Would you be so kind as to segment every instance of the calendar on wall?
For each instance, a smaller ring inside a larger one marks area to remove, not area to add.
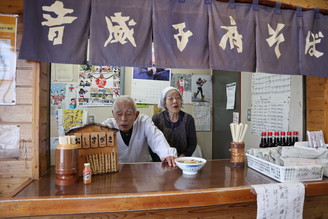
[[[161,93],[164,88],[170,86],[171,70],[162,68],[133,68],[132,80],[131,89],[131,96],[135,99],[136,103],[154,104],[158,104],[159,99]]]

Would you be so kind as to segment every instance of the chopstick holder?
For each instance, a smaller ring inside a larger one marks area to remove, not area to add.
[[[231,133],[232,137],[231,148],[230,147],[231,153],[231,158],[230,162],[232,167],[243,167],[245,162],[245,145],[244,140],[245,134],[248,128],[248,126],[246,123],[245,125],[241,123],[239,124],[235,123],[231,123],[230,126]]]

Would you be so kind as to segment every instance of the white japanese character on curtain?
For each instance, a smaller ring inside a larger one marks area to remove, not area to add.
[[[74,11],[75,10],[71,9],[64,8],[63,2],[57,1],[55,3],[50,6],[44,6],[42,7],[43,11],[48,12],[53,12],[58,15],[56,16],[58,17],[53,17],[52,18],[50,14],[43,14],[43,18],[47,20],[47,21],[40,22],[42,26],[49,26],[48,41],[53,41],[53,45],[55,45],[62,44],[62,40],[64,33],[64,28],[65,28],[63,24],[69,24],[73,22],[78,17],[68,16],[65,17],[66,14],[73,13]],[[62,25],[63,26],[58,26],[58,25]]]
[[[104,42],[104,47],[105,47],[110,43],[114,43],[118,42],[122,44],[123,46],[126,42],[127,44],[127,40],[135,47],[137,47],[133,34],[134,34],[134,30],[133,28],[129,29],[129,26],[134,26],[137,24],[133,19],[129,20],[131,18],[128,16],[122,16],[122,12],[118,12],[113,14],[116,16],[111,16],[109,19],[107,16],[105,17],[107,25],[107,27],[109,31],[109,36],[105,43]],[[117,25],[113,25],[113,23],[117,23]]]
[[[223,36],[220,42],[219,46],[224,50],[226,49],[226,45],[229,38],[229,40],[230,48],[233,49],[235,45],[237,47],[237,51],[238,53],[242,53],[243,49],[243,44],[242,40],[243,36],[237,32],[237,26],[235,20],[234,21],[233,17],[229,16],[230,20],[231,26],[221,26],[222,29],[226,29],[227,31],[228,32],[224,35]]]
[[[324,53],[321,52],[317,50],[316,49],[315,45],[321,42],[321,39],[319,38],[324,38],[324,36],[320,30],[317,34],[314,34],[311,32],[309,30],[306,38],[305,53],[306,56],[307,52],[310,56],[314,56],[313,55],[317,58],[318,58],[324,54]],[[310,37],[312,37],[312,41],[310,41]]]
[[[193,33],[189,30],[185,32],[183,30],[186,26],[185,22],[181,23],[172,25],[173,28],[179,31],[178,32],[177,34],[174,34],[174,38],[176,39],[178,49],[182,52],[185,48],[187,44],[189,41],[189,37],[193,35]]]
[[[278,60],[281,55],[281,53],[279,47],[280,43],[284,42],[285,40],[284,36],[281,32],[279,35],[279,32],[284,28],[285,24],[279,23],[278,22],[276,29],[277,30],[273,30],[273,29],[268,23],[268,32],[270,36],[270,37],[266,39],[267,42],[270,47],[271,47],[276,43],[275,49],[274,49],[277,59],[278,57]]]

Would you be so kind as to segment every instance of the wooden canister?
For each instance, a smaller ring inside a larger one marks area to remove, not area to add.
[[[56,166],[55,170],[57,175],[56,180],[56,184],[59,185],[70,185],[75,183],[78,177],[77,176],[77,169],[78,149],[78,145],[74,144],[59,144],[56,149]]]
[[[231,161],[230,159],[231,166],[236,167],[244,167],[245,159],[245,146],[244,142],[231,142]]]

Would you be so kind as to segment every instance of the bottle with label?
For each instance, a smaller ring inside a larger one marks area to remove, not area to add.
[[[287,136],[286,145],[288,146],[292,146],[293,145],[292,138],[292,132],[291,131],[287,131]]]
[[[272,132],[268,132],[267,135],[268,135],[267,138],[267,147],[274,147],[275,146],[273,142],[273,139]]]
[[[268,146],[267,145],[266,132],[262,132],[261,135],[261,141],[259,146],[260,148],[264,148]]]
[[[92,174],[91,170],[90,163],[84,163],[83,178],[84,185],[85,184],[90,184],[91,182],[91,178]]]
[[[280,137],[279,132],[274,132],[274,146],[279,146],[280,144]]]

